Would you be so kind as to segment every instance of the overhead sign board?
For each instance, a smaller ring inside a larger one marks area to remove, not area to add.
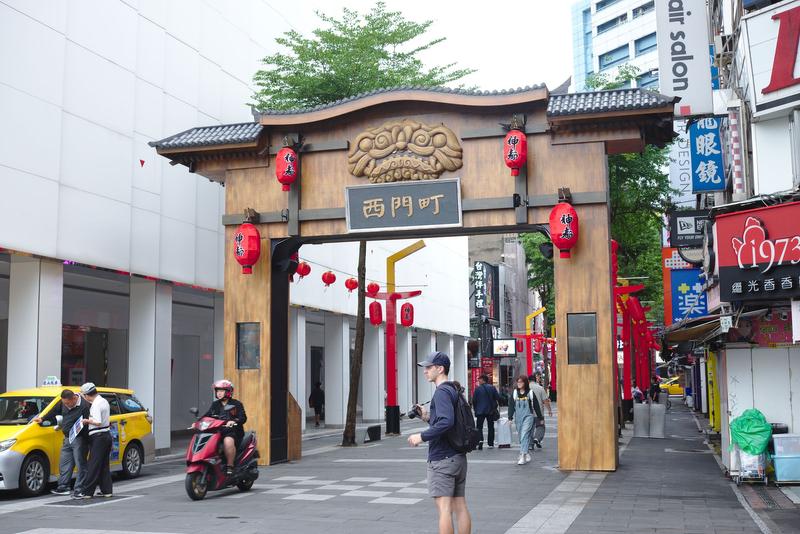
[[[725,191],[726,185],[725,172],[722,153],[722,146],[720,134],[720,120],[714,117],[707,117],[694,122],[689,129],[692,175],[692,193],[702,193],[720,191]]]
[[[472,278],[474,291],[475,315],[477,317],[483,316],[492,320],[497,320],[499,317],[499,267],[482,261],[478,261],[474,263]]]
[[[767,114],[783,109],[795,107],[800,99],[800,77],[795,76],[800,66],[800,56],[797,52],[800,41],[800,0],[777,4],[742,17],[743,28],[740,51],[744,59],[742,67],[749,78],[751,112],[756,116]]]
[[[780,300],[800,297],[800,201],[773,206],[720,215],[715,218],[716,233],[715,253],[719,268],[720,300],[727,302],[750,300]]]
[[[361,232],[450,227],[462,226],[460,183],[458,179],[446,179],[442,180],[408,181],[391,183],[350,186],[345,188],[346,218],[348,232]]]
[[[655,0],[657,28],[657,38],[659,58],[659,84],[661,93],[682,98],[675,105],[675,115],[684,117],[711,113],[713,109],[711,71],[709,52],[709,30],[705,0]]]
[[[670,242],[672,247],[699,247],[703,245],[705,224],[708,219],[709,210],[677,210],[669,214],[670,232]]]

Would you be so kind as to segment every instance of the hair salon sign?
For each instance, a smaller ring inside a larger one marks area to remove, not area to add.
[[[721,215],[716,218],[716,253],[719,263],[721,301],[768,300],[794,298],[800,296],[800,224],[800,201],[781,205]]]

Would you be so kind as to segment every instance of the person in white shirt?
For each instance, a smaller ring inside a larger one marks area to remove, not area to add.
[[[110,407],[108,401],[98,394],[95,384],[90,382],[81,386],[81,393],[85,399],[91,403],[91,407],[89,417],[83,420],[84,425],[88,425],[89,433],[89,447],[90,453],[88,465],[88,471],[82,491],[76,498],[85,499],[92,498],[97,487],[99,485],[102,496],[106,498],[112,498],[112,482],[109,463],[112,444],[112,440],[109,429]]]

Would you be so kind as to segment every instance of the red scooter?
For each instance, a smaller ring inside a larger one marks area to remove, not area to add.
[[[245,432],[242,440],[236,451],[233,474],[227,477],[224,470],[225,465],[223,447],[223,437],[221,431],[228,420],[212,417],[203,417],[194,422],[190,429],[196,431],[188,446],[186,458],[187,466],[185,488],[191,500],[203,500],[209,490],[219,490],[235,486],[241,491],[249,491],[259,475],[257,461],[259,454],[256,448],[256,438],[254,432]],[[196,417],[199,412],[194,407],[191,411]]]

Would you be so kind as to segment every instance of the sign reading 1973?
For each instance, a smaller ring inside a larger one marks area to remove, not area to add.
[[[446,227],[457,227],[462,225],[460,183],[458,179],[444,179],[442,180],[409,181],[346,187],[346,216],[348,232],[359,232]]]

